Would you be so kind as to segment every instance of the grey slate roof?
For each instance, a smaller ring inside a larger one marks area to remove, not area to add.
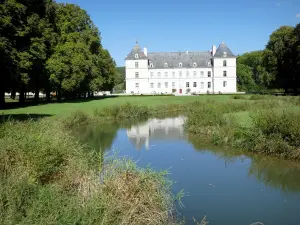
[[[223,54],[225,51],[227,55],[225,56],[228,58],[236,57],[227,46],[227,45],[223,43],[221,44],[220,44],[215,54],[214,53],[214,57],[222,57],[223,59]]]
[[[212,56],[210,51],[200,52],[158,52],[150,53],[146,56],[140,47],[137,42],[131,51],[124,60],[136,60],[135,55],[138,54],[138,59],[149,59],[149,65],[153,64],[153,69],[166,68],[164,63],[167,63],[167,68],[181,68],[178,64],[182,63],[182,68],[192,68],[194,67],[194,63],[196,63],[195,68],[204,67],[208,67],[208,62],[211,62],[211,58],[219,57],[223,58],[224,51],[227,53],[226,57],[229,58],[236,57],[228,47],[224,43],[220,44],[214,56]]]
[[[196,68],[199,67],[206,67],[208,66],[208,62],[210,62],[212,57],[210,52],[208,51],[206,52],[164,52],[152,53],[148,53],[149,64],[150,66],[152,62],[154,68],[166,68],[164,63],[167,63],[169,69],[170,68],[180,68],[178,63],[182,63],[182,68],[192,68],[195,66],[192,64],[196,63]]]
[[[136,60],[135,55],[136,54],[138,54],[139,58],[138,56],[138,59],[147,59],[147,57],[142,50],[138,44],[137,42],[136,44],[131,51],[127,56],[125,59],[126,60]]]

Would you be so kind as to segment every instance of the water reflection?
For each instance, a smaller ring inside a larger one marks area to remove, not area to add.
[[[98,124],[93,126],[83,127],[75,132],[78,139],[92,148],[109,150],[115,147],[122,154],[137,160],[140,166],[146,166],[149,162],[156,170],[171,168],[171,179],[177,182],[173,190],[175,194],[183,188],[191,196],[184,198],[185,209],[182,209],[182,214],[188,218],[199,215],[207,215],[211,224],[229,224],[233,225],[250,224],[256,221],[262,221],[266,224],[298,224],[300,217],[298,212],[300,208],[300,163],[276,158],[250,154],[250,153],[218,146],[213,146],[204,138],[186,135],[183,126],[185,117],[177,117],[175,118],[157,119],[153,118],[140,121],[123,121],[119,123]],[[194,224],[190,219],[187,224]]]
[[[237,150],[212,145],[204,138],[186,135],[183,128],[185,117],[176,117],[174,118],[156,119],[158,118],[147,119],[143,121],[122,121],[122,123],[104,123],[80,128],[75,134],[78,139],[92,148],[97,150],[100,149],[110,150],[117,136],[117,132],[122,129],[126,130],[127,137],[134,146],[136,150],[140,150],[144,148],[149,151],[152,141],[156,141],[171,142],[175,140],[185,140],[192,144],[194,150],[201,152],[208,152],[216,156],[216,159],[223,160],[225,165],[232,164],[238,161],[242,162],[247,159],[249,160],[245,166],[248,171],[248,176],[254,177],[267,186],[280,189],[284,195],[290,192],[300,192],[300,163],[271,157],[267,157],[260,155],[254,155]]]
[[[137,150],[140,150],[144,145],[146,149],[149,149],[149,144],[150,140],[163,140],[163,141],[183,139],[184,137],[184,131],[183,126],[185,117],[177,117],[175,118],[158,119],[156,118],[150,119],[143,123],[138,124],[127,129],[127,134],[128,138],[134,145]]]

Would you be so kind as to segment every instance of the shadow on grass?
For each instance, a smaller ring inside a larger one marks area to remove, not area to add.
[[[32,120],[36,120],[47,117],[54,116],[50,114],[7,114],[9,115],[4,114],[0,114],[0,124],[7,121],[23,121]]]
[[[25,108],[31,106],[43,105],[47,104],[60,103],[80,103],[89,102],[89,101],[105,99],[110,98],[115,98],[120,96],[111,95],[113,96],[100,96],[85,98],[84,98],[64,99],[59,102],[56,98],[50,100],[52,101],[48,102],[47,102],[45,98],[40,98],[39,103],[35,102],[33,98],[26,99],[26,102],[23,104],[18,103],[20,102],[8,102],[1,108],[0,106],[0,110],[4,110],[20,108]]]

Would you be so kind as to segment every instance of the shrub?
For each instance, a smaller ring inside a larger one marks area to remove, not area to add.
[[[145,224],[145,221],[155,221],[154,224],[176,224],[176,221],[171,221],[167,212],[172,209],[174,200],[169,191],[169,182],[166,181],[163,173],[156,173],[151,170],[138,169],[132,161],[111,159],[103,164],[102,154],[98,154],[75,140],[65,128],[64,120],[56,120],[47,118],[37,121],[15,122],[11,121],[0,124],[1,135],[0,142],[0,224],[126,224]],[[74,121],[85,117],[81,114],[76,114]]]
[[[236,99],[245,99],[245,97],[241,95],[235,95],[231,98]]]
[[[139,105],[135,105],[128,103],[127,104],[106,108],[100,110],[96,110],[94,114],[97,116],[110,118],[115,119],[133,118],[142,117],[147,117],[150,115],[148,107]]]
[[[248,99],[253,100],[268,100],[276,98],[275,96],[269,95],[260,95],[256,94],[258,95],[253,95]]]

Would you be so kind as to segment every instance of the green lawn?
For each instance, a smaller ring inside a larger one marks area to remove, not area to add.
[[[231,113],[225,114],[225,116],[229,115],[233,115],[239,122],[242,126],[247,127],[251,127],[251,112],[253,111],[245,111],[241,112]],[[295,107],[283,108],[273,108],[274,110],[279,112],[285,109],[286,110],[288,110],[296,112],[300,112],[300,107],[298,106],[293,106]],[[270,109],[265,109],[268,110]]]
[[[34,106],[30,106],[21,108],[2,110],[0,110],[0,114],[8,115],[13,114],[37,114],[60,115],[64,115],[69,113],[75,110],[81,110],[90,113],[92,113],[94,110],[127,103],[140,104],[150,106],[155,106],[165,104],[181,104],[196,101],[205,101],[209,99],[220,102],[221,101],[225,101],[233,97],[230,95],[204,95],[202,96],[121,96],[113,98],[95,99],[84,101],[79,101],[59,103],[54,103]]]

